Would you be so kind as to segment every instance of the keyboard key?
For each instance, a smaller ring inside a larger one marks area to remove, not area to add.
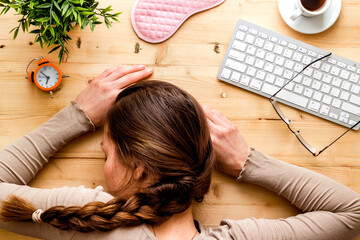
[[[317,55],[315,52],[311,51],[309,51],[308,54],[309,55],[313,57],[316,57]]]
[[[341,99],[347,101],[349,100],[350,94],[349,93],[345,91],[341,91],[340,98]]]
[[[323,84],[321,88],[321,91],[328,94],[330,92],[331,88],[331,86],[326,84]]]
[[[237,40],[234,40],[233,43],[232,47],[243,52],[243,50],[244,52],[246,48],[246,44]]]
[[[261,89],[262,81],[256,80],[257,79],[252,79],[250,84],[250,88],[252,88],[256,90],[260,90]]]
[[[304,85],[309,87],[311,85],[312,81],[312,79],[308,77],[304,77],[304,78],[302,82]]]
[[[347,68],[349,71],[355,72],[356,70],[356,68],[350,65],[348,65]]]
[[[249,65],[253,65],[255,61],[255,58],[251,56],[247,56],[245,60],[245,63]]]
[[[302,54],[297,52],[295,52],[292,59],[298,62],[300,62],[302,58]]]
[[[342,62],[338,62],[337,65],[342,68],[346,68],[346,64]]]
[[[262,39],[261,38],[257,38],[255,41],[255,46],[260,47],[258,48],[262,48],[264,44],[265,41]]]
[[[329,113],[330,107],[326,105],[322,105],[320,111],[320,113],[327,116]]]
[[[252,67],[248,67],[247,74],[250,76],[255,76],[256,70],[256,69]]]
[[[284,40],[280,40],[279,43],[284,46],[287,46],[288,42]]]
[[[334,78],[332,82],[332,85],[338,87],[340,87],[341,83],[341,80],[338,78]]]
[[[353,84],[351,88],[351,92],[357,94],[359,94],[360,88],[360,86]]]
[[[241,78],[240,83],[243,85],[248,86],[248,85],[250,81],[250,77],[249,77],[245,75],[244,74]]]
[[[249,45],[246,52],[251,55],[254,55],[256,51],[256,47]]]
[[[294,62],[290,60],[286,60],[284,66],[285,68],[292,69],[294,65]]]
[[[276,37],[272,36],[271,37],[270,35],[269,40],[276,43],[278,40]]]
[[[259,58],[263,59],[265,56],[266,52],[264,50],[260,49],[258,49],[256,53],[256,56]]]
[[[240,78],[240,74],[236,72],[233,72],[230,79],[235,82],[239,82]]]
[[[302,64],[296,63],[294,69],[295,72],[301,72],[303,70],[304,66]]]
[[[342,102],[341,100],[337,99],[333,99],[332,106],[336,108],[339,108]]]
[[[305,54],[306,52],[307,54],[307,49],[303,48],[304,47],[300,47],[299,46],[298,51]]]
[[[321,101],[323,94],[319,92],[314,92],[313,98],[314,100]]]
[[[268,74],[265,79],[265,81],[269,82],[270,83],[274,83],[275,77],[274,75]]]
[[[256,74],[256,78],[261,79],[259,80],[264,80],[266,74],[265,73],[265,72],[258,70]]]
[[[230,77],[231,71],[230,69],[224,68],[221,75],[222,77],[228,79]]]
[[[332,66],[328,65],[330,64],[325,63],[321,64],[321,70],[325,72],[329,72],[330,71],[330,67]]]
[[[338,76],[340,72],[340,68],[336,67],[332,67],[331,71],[331,75],[332,74],[336,76]]]
[[[273,72],[274,66],[274,65],[270,63],[266,63],[264,69],[264,70],[269,72]]]
[[[245,36],[245,32],[241,31],[238,31],[236,35],[236,38],[242,41],[244,40]]]
[[[304,96],[305,96],[309,98],[311,98],[313,93],[313,90],[309,88],[305,88],[304,92]]]
[[[357,83],[359,79],[359,75],[353,74],[352,73],[350,77],[350,81],[351,81],[355,83]]]
[[[284,63],[285,59],[279,56],[277,56],[275,60],[275,64],[282,66]]]
[[[344,81],[343,80],[341,87],[342,89],[346,90],[350,90],[351,84],[350,82]]]
[[[305,75],[311,77],[313,72],[313,69],[309,67],[305,69],[303,73]]]
[[[282,74],[284,70],[282,67],[276,66],[274,72],[275,75],[282,76]]]
[[[243,25],[239,25],[239,29],[244,31],[248,31],[248,27]]]
[[[315,70],[313,77],[318,80],[320,80],[321,79],[323,74],[321,74],[323,73],[317,70]]]
[[[348,71],[344,70],[342,70],[340,74],[340,77],[347,80],[349,78],[350,74]]]
[[[331,58],[330,59],[329,57],[328,62],[332,64],[336,64],[337,61],[335,59]]]
[[[351,102],[355,104],[360,106],[360,97],[352,94],[350,99],[350,103]]]
[[[293,89],[295,84],[293,82],[289,82],[285,87],[285,89],[292,91]]]
[[[265,39],[267,39],[268,35],[266,33],[260,32],[259,36]]]
[[[257,59],[255,62],[255,67],[262,69],[265,63],[263,60]]]
[[[312,99],[309,103],[308,109],[312,110],[310,111],[318,112],[320,108],[320,103],[316,102],[313,100]]]
[[[265,49],[271,52],[273,50],[274,44],[270,42],[266,42],[264,48]]]
[[[334,120],[338,119],[338,115],[334,113],[330,113],[329,116],[331,118],[336,119]]]
[[[256,35],[258,34],[258,31],[256,29],[250,28],[249,33]]]
[[[312,86],[313,89],[320,90],[321,84],[321,82],[317,81],[313,81]]]
[[[340,116],[339,119],[339,121],[346,123],[348,122],[348,119],[344,117]]]
[[[296,84],[294,90],[295,93],[302,94],[304,87],[300,85]]]
[[[243,62],[245,58],[245,54],[241,52],[235,50],[231,50],[229,53],[229,57],[230,57],[237,60],[242,62],[242,60]]]
[[[282,87],[284,85],[285,81],[284,79],[280,78],[276,78],[275,83],[276,86]]]
[[[281,55],[283,51],[284,48],[282,46],[276,45],[274,49],[274,52],[277,54]]]
[[[296,48],[297,50],[297,46],[295,44],[289,43],[288,47],[295,50]]]
[[[286,69],[284,72],[284,73],[283,77],[289,80],[293,77],[293,72]]]
[[[352,126],[354,126],[358,121],[349,120],[349,124]]]
[[[329,95],[324,95],[324,97],[322,101],[322,102],[326,104],[330,104],[332,100],[332,97],[328,96]]]
[[[278,98],[294,104],[304,108],[307,106],[308,100],[308,99],[302,96],[296,94],[287,90],[283,89],[278,93],[276,97]],[[262,91],[267,94],[272,95],[277,92],[280,88],[274,86],[267,83],[264,83],[263,86]]]
[[[275,58],[275,55],[271,53],[267,53],[265,59],[270,62],[273,62]]]
[[[246,65],[236,61],[229,59],[228,59],[225,64],[225,66],[241,72],[244,73],[246,68]]]
[[[326,74],[325,73],[322,80],[326,83],[331,83],[332,77],[330,75]]]
[[[308,110],[309,109],[315,112],[318,112],[320,107],[320,103],[312,100],[309,102]]]
[[[335,97],[338,97],[340,93],[340,89],[333,87],[331,90],[330,94]]]
[[[346,102],[343,102],[341,109],[343,110],[359,116],[360,116],[360,107],[354,105]]]
[[[292,80],[295,82],[300,83],[303,77],[300,75],[299,75]]]
[[[304,56],[302,62],[303,64],[307,65],[311,63],[312,62],[312,58],[307,56]]]
[[[288,49],[285,49],[283,56],[285,56],[287,58],[291,58],[293,53],[293,51]]]
[[[351,116],[349,114],[345,112],[341,112],[340,116],[341,116],[345,118],[349,118]]]

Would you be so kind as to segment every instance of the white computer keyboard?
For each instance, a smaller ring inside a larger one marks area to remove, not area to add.
[[[243,20],[239,20],[237,24],[226,53],[218,75],[218,79],[227,82],[236,86],[269,98],[307,65],[316,59],[329,53],[321,49]],[[278,101],[298,109],[347,127],[351,127],[360,120],[360,82],[360,64],[332,53],[329,58],[311,65],[277,94]],[[359,125],[353,129],[358,130]]]

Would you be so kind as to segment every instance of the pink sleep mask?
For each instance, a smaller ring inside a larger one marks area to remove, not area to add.
[[[145,41],[152,43],[157,43],[165,41],[172,36],[183,23],[187,19],[194,14],[214,7],[224,2],[226,0],[137,0],[132,10],[131,19],[132,25],[137,35]]]

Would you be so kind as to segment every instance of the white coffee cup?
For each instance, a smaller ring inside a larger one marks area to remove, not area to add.
[[[305,8],[301,2],[301,0],[296,0],[296,10],[290,15],[290,19],[295,20],[300,16],[302,15],[306,17],[313,17],[318,16],[322,14],[330,7],[332,0],[326,0],[322,7],[321,6],[318,10],[312,11],[311,11]]]

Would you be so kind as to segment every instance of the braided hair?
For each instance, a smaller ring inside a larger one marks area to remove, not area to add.
[[[211,180],[211,175],[214,165],[214,155],[206,119],[201,107],[192,96],[179,88],[169,83],[158,81],[143,81],[132,85],[123,90],[117,97],[113,107],[108,111],[106,123],[109,137],[117,146],[116,151],[122,164],[130,168],[142,164],[145,173],[156,177],[154,182],[125,199],[120,196],[116,196],[108,202],[91,202],[83,206],[56,206],[43,211],[39,218],[40,222],[47,223],[62,230],[73,230],[81,232],[100,231],[108,231],[120,227],[138,226],[144,223],[151,224],[158,224],[165,221],[175,214],[183,212],[189,208],[194,200],[198,202],[203,201],[205,194],[209,191]],[[9,200],[3,202],[0,214],[1,218],[6,221],[31,221],[33,214],[36,210],[31,204],[16,196],[10,196]]]

